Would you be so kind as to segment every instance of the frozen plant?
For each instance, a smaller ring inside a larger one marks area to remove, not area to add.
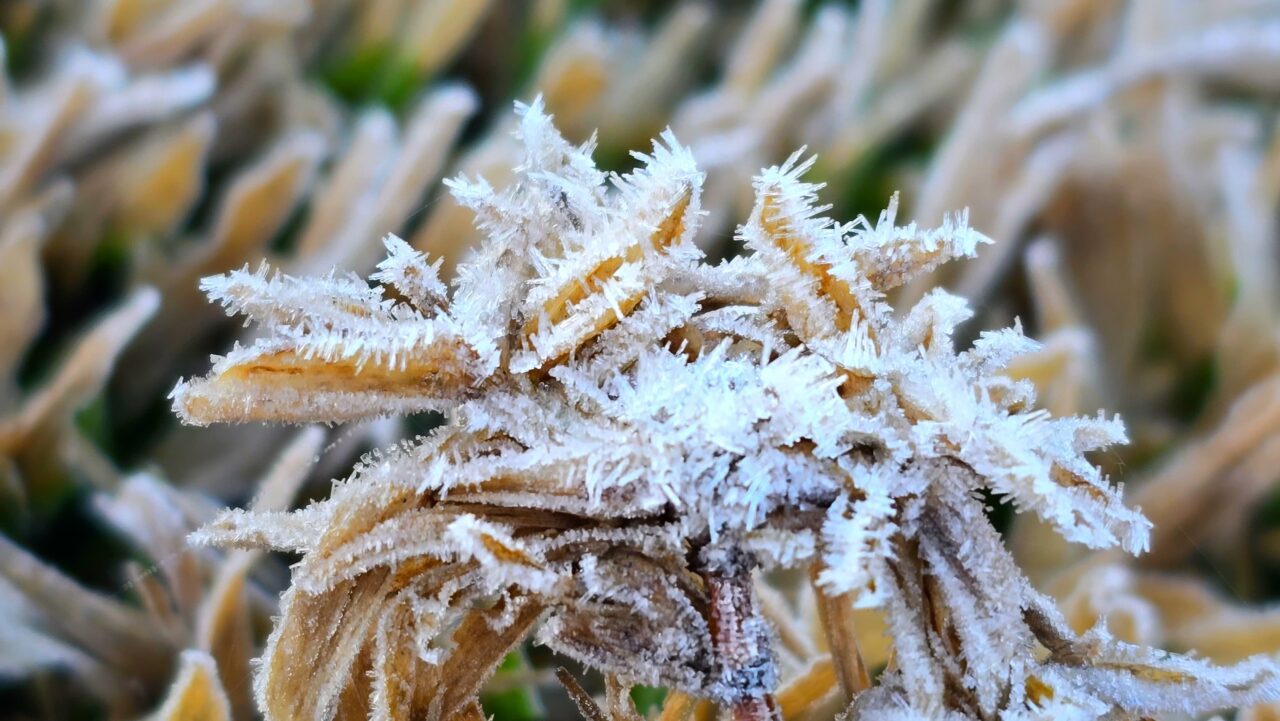
[[[897,316],[884,294],[952,258],[971,256],[986,239],[957,215],[933,230],[895,224],[896,201],[876,220],[840,224],[823,217],[800,154],[755,179],[756,204],[737,235],[749,253],[715,266],[694,246],[703,177],[686,149],[668,132],[633,174],[609,177],[590,160],[592,145],[570,146],[537,103],[518,107],[525,156],[512,186],[498,193],[482,179],[450,181],[455,197],[475,211],[485,240],[447,288],[427,259],[393,236],[371,285],[357,277],[298,278],[249,268],[203,281],[210,298],[264,326],[258,341],[214,360],[210,376],[177,385],[174,408],[187,423],[346,421],[432,409],[446,412],[447,423],[433,434],[365,459],[328,499],[292,513],[229,511],[195,536],[201,542],[302,553],[256,676],[257,701],[268,719],[478,718],[477,689],[507,651],[528,636],[621,682],[659,685],[716,703],[738,721],[779,718],[773,636],[752,582],[753,572],[782,567],[809,568],[852,719],[1108,718],[1201,712],[1280,696],[1276,665],[1262,657],[1227,667],[1122,643],[1099,628],[1078,636],[1050,600],[1030,587],[986,517],[983,494],[994,494],[1088,547],[1144,551],[1151,526],[1084,456],[1125,438],[1118,418],[1054,418],[1036,409],[1032,386],[1000,374],[1006,362],[1036,346],[1016,328],[983,334],[971,349],[956,352],[952,331],[971,314],[964,300],[937,289]],[[871,686],[846,626],[849,606],[882,608],[892,637],[894,658]]]

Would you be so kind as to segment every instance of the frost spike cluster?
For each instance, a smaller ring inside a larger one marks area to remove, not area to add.
[[[716,579],[761,568],[815,566],[818,591],[885,612],[895,648],[894,661],[873,687],[852,699],[854,718],[1092,718],[1200,711],[1277,696],[1276,668],[1260,658],[1226,669],[1117,642],[1098,630],[1076,637],[1047,598],[1030,588],[987,519],[978,493],[988,491],[1043,519],[1074,543],[1142,552],[1151,529],[1084,455],[1125,439],[1117,418],[1053,418],[1036,408],[1032,386],[1000,374],[1009,360],[1036,347],[1016,329],[984,333],[971,348],[957,353],[951,336],[971,314],[963,300],[936,289],[897,318],[884,293],[953,258],[971,256],[986,239],[957,215],[933,230],[895,224],[896,201],[874,222],[837,223],[824,217],[799,155],[756,178],[756,203],[738,234],[749,255],[710,265],[691,241],[699,223],[702,180],[689,152],[667,133],[631,175],[605,175],[590,160],[591,145],[568,145],[539,104],[518,107],[525,156],[512,186],[498,193],[481,178],[449,183],[486,238],[447,290],[427,259],[392,237],[372,287],[357,278],[298,279],[249,268],[204,281],[210,297],[263,326],[259,341],[215,360],[209,377],[178,384],[174,406],[186,422],[339,421],[432,409],[446,409],[449,423],[429,436],[366,458],[327,500],[293,513],[228,512],[198,535],[204,542],[302,552],[257,678],[257,698],[268,719],[326,719],[357,712],[377,719],[448,718],[472,708],[480,683],[510,647],[528,636],[626,682],[661,685],[732,708],[765,707],[778,679],[762,617],[738,618],[737,647],[726,648],[720,615],[754,607],[750,585],[718,586]]]

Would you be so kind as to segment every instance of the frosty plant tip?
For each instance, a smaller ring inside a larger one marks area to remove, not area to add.
[[[1099,628],[1079,636],[1020,572],[984,513],[982,490],[1035,514],[1075,543],[1139,553],[1148,544],[1149,524],[1084,456],[1125,438],[1118,418],[1053,418],[1035,408],[1032,386],[1000,374],[1009,359],[1034,347],[1018,328],[986,333],[969,349],[956,351],[951,333],[970,313],[964,300],[937,289],[900,316],[884,301],[886,292],[952,258],[970,256],[986,239],[958,215],[934,230],[895,225],[895,202],[876,220],[840,224],[823,217],[800,155],[758,175],[755,206],[737,233],[745,254],[712,266],[691,241],[700,219],[701,175],[687,149],[666,133],[633,174],[599,172],[587,146],[570,146],[538,104],[517,107],[525,157],[510,188],[498,193],[482,179],[451,181],[454,196],[475,211],[485,240],[447,288],[428,259],[394,236],[370,284],[357,277],[296,278],[249,268],[204,280],[209,297],[264,327],[257,341],[214,360],[210,376],[177,385],[174,408],[186,422],[336,422],[434,409],[446,412],[447,424],[428,436],[364,459],[326,500],[292,513],[229,511],[195,535],[200,542],[301,552],[256,678],[257,700],[268,719],[476,719],[479,687],[508,650],[528,637],[605,674],[615,684],[649,683],[716,704],[738,720],[780,718],[778,657],[752,574],[780,567],[808,568],[851,719],[1083,719],[1194,713],[1277,697],[1276,666],[1260,657],[1227,667],[1121,643]],[[893,661],[870,684],[849,625],[853,607],[882,609],[893,642]]]

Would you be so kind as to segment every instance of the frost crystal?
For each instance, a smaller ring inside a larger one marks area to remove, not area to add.
[[[205,279],[210,298],[264,326],[258,341],[214,361],[212,374],[176,388],[175,408],[186,422],[334,422],[431,409],[447,410],[448,424],[429,436],[368,458],[323,501],[295,513],[230,511],[197,534],[201,541],[234,546],[283,548],[303,554],[259,670],[256,696],[269,719],[327,719],[356,711],[382,720],[472,714],[479,686],[508,649],[534,631],[541,642],[627,683],[655,684],[717,703],[739,720],[779,717],[774,637],[751,578],[757,568],[810,567],[832,649],[848,649],[850,606],[882,608],[892,636],[894,659],[870,689],[859,659],[835,658],[854,718],[1109,718],[1115,715],[1197,712],[1277,696],[1276,668],[1261,658],[1228,669],[1123,644],[1098,631],[1075,636],[1049,599],[1030,588],[985,515],[983,491],[1035,514],[1072,542],[1140,553],[1151,528],[1084,455],[1125,439],[1118,418],[1054,418],[1036,409],[1032,385],[1001,374],[1009,360],[1036,347],[1018,328],[987,334],[959,353],[952,332],[971,315],[964,300],[936,289],[899,317],[885,300],[886,292],[988,241],[959,215],[931,230],[895,225],[896,199],[878,220],[839,224],[824,217],[799,154],[755,179],[756,202],[738,236],[750,255],[710,265],[695,245],[703,178],[687,149],[666,133],[633,174],[608,176],[595,168],[589,151],[565,142],[539,104],[518,107],[525,154],[514,184],[500,193],[482,179],[451,181],[455,197],[476,212],[485,240],[447,289],[428,260],[392,236],[372,286],[357,278],[296,279],[261,268]]]

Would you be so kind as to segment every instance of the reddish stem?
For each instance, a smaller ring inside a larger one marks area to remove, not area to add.
[[[751,560],[740,551],[730,548],[705,549],[703,574],[709,598],[709,624],[719,670],[719,678],[716,690],[717,700],[731,710],[733,721],[781,721],[781,714],[772,693],[777,681],[777,673],[772,654],[767,622],[760,614],[751,579]]]

